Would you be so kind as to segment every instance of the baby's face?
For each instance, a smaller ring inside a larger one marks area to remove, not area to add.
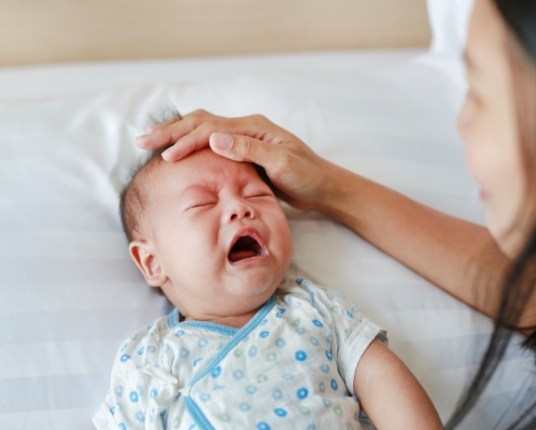
[[[149,174],[144,188],[148,203],[141,220],[143,234],[154,249],[154,263],[159,264],[163,274],[161,287],[168,298],[188,318],[210,320],[222,316],[238,315],[257,309],[272,295],[282,280],[290,262],[292,247],[291,236],[287,220],[278,201],[267,184],[262,181],[252,165],[231,161],[217,155],[207,148],[175,163],[157,161],[158,165]]]

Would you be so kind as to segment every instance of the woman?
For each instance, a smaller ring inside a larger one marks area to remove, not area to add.
[[[464,107],[459,117],[459,129],[466,143],[467,166],[481,187],[481,197],[486,207],[488,229],[445,215],[411,200],[402,195],[320,158],[296,137],[260,116],[230,119],[217,117],[203,111],[197,111],[182,118],[155,126],[137,141],[141,147],[151,149],[174,143],[162,156],[167,160],[177,160],[208,144],[219,154],[233,159],[251,161],[263,166],[283,198],[296,207],[319,210],[343,222],[354,231],[449,293],[495,319],[496,327],[478,372],[446,427],[454,428],[475,404],[498,364],[514,328],[528,335],[525,345],[536,353],[536,220],[534,183],[536,174],[536,2],[531,0],[475,0],[466,50],[467,73],[469,89]],[[524,399],[518,418],[509,428],[536,428],[535,399]]]

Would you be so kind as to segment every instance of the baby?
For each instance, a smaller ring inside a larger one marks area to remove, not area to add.
[[[113,367],[109,394],[93,420],[97,428],[144,429],[363,429],[361,407],[378,428],[415,429],[441,429],[441,423],[431,401],[412,374],[380,340],[381,329],[335,294],[306,280],[284,278],[291,260],[292,242],[288,223],[276,197],[253,165],[226,160],[205,148],[176,163],[166,162],[154,155],[135,175],[122,195],[122,220],[129,242],[130,254],[149,285],[160,288],[175,307],[174,311],[135,333],[122,346]]]

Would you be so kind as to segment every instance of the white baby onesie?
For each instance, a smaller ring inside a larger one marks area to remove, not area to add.
[[[359,404],[353,396],[353,383],[356,366],[367,347],[376,337],[384,335],[380,328],[363,316],[355,307],[344,302],[338,293],[317,287],[307,280],[296,279],[284,282],[272,297],[245,326],[239,329],[203,321],[181,321],[177,310],[139,331],[122,345],[113,367],[110,390],[104,403],[94,417],[94,424],[100,429],[258,429],[361,429]]]

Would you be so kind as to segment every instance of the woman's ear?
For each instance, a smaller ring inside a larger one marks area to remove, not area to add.
[[[141,241],[134,240],[129,245],[129,251],[132,258],[148,284],[155,287],[161,287],[168,279],[164,272],[151,242]]]

